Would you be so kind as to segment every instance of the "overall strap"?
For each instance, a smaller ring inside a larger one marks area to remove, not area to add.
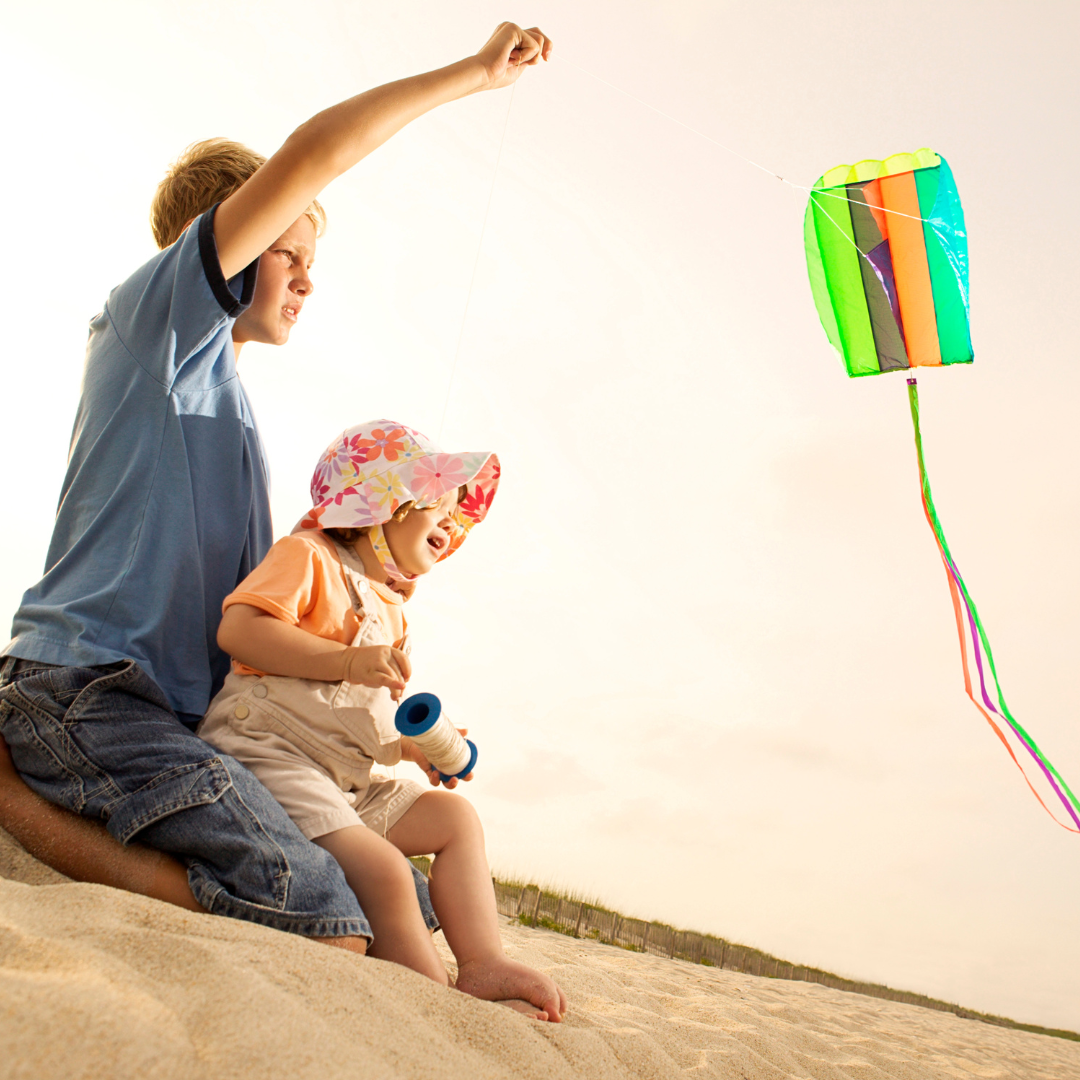
[[[362,562],[351,547],[343,544],[331,537],[341,567],[343,578],[355,612],[363,625],[365,618],[371,619],[381,630],[387,642],[392,644],[389,631],[379,614],[378,605],[374,605],[370,613],[365,610],[360,593],[371,591]],[[407,654],[412,651],[407,631],[398,647]],[[356,581],[362,582],[358,589]]]
[[[349,595],[354,611],[362,621],[366,613],[355,578],[359,577],[362,580],[366,578],[362,563],[354,551],[334,538],[328,537],[333,544],[341,568],[343,580]]]

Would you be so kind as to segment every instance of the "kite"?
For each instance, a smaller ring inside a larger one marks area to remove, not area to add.
[[[811,289],[822,325],[852,378],[895,371],[971,363],[974,358],[970,338],[967,233],[956,185],[946,160],[925,147],[913,153],[839,166],[825,173],[811,188],[804,221],[804,238]],[[1000,685],[991,647],[976,607],[948,545],[933,499],[923,454],[917,381],[909,376],[907,383],[924,511],[945,568],[960,642],[965,691],[1007,750],[1041,805],[1061,827],[1080,834],[1080,804],[1058,771],[1009,710]],[[1064,806],[1075,827],[1059,820],[1044,802],[1006,736],[1007,730],[1030,756]],[[968,647],[978,676],[980,702],[974,694]]]

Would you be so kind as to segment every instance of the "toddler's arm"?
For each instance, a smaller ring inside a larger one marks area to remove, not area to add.
[[[231,278],[260,255],[299,218],[327,184],[364,158],[408,123],[441,104],[481,91],[506,86],[517,80],[523,68],[549,57],[552,43],[536,28],[526,31],[511,23],[502,23],[478,54],[437,70],[377,87],[321,112],[299,127],[267,162],[236,192],[222,203],[214,223],[220,265],[226,279]]]
[[[220,647],[239,662],[270,674],[324,681],[347,681],[375,688],[384,687],[390,689],[393,700],[399,700],[412,671],[407,654],[390,646],[349,646],[317,636],[250,605],[235,603],[226,609],[218,631],[217,640]]]

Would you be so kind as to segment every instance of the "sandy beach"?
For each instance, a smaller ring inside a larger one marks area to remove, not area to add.
[[[406,970],[246,924],[194,914],[103,887],[72,883],[37,863],[0,831],[0,1074],[34,1080],[259,1078],[412,1080],[434,1075],[482,1080],[521,1078],[587,1080],[697,1076],[749,1080],[849,1080],[932,1080],[962,1077],[1067,1080],[1080,1077],[1080,1043],[986,1025],[933,1011],[819,987],[711,969],[504,923],[506,950],[558,978],[570,996],[573,1011],[561,1026],[529,1022],[506,1009],[439,988]]]

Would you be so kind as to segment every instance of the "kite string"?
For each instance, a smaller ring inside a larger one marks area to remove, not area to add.
[[[869,258],[818,200],[817,196],[825,196],[849,203],[863,203],[833,192],[797,184],[751,158],[582,66],[564,59],[562,62],[708,142],[778,180],[794,192],[804,192],[818,206],[847,242],[851,244],[862,258],[870,262]],[[441,441],[451,398],[484,242],[517,86],[516,81],[512,87],[502,129],[494,170],[482,221],[481,230],[454,352],[440,422],[437,431],[437,441]],[[928,220],[880,206],[883,212],[922,221]]]
[[[793,183],[774,171],[727,145],[717,140],[655,106],[583,67],[561,58],[561,62],[585,74],[665,118],[779,180],[784,183],[797,188],[802,187]]]
[[[793,189],[812,195],[826,195],[831,198],[854,204],[863,205],[859,200],[855,200],[826,189],[816,189],[791,181],[773,170],[726,144],[716,139],[584,67],[560,57],[560,62],[581,72],[710,143],[771,176]],[[931,220],[881,206],[876,208],[886,213],[923,222]]]
[[[441,417],[436,441],[441,443],[442,436],[457,370],[466,325],[482,253],[485,235],[494,195],[517,84],[516,80],[512,86],[504,121],[490,187],[482,221],[480,234],[454,353]]]

